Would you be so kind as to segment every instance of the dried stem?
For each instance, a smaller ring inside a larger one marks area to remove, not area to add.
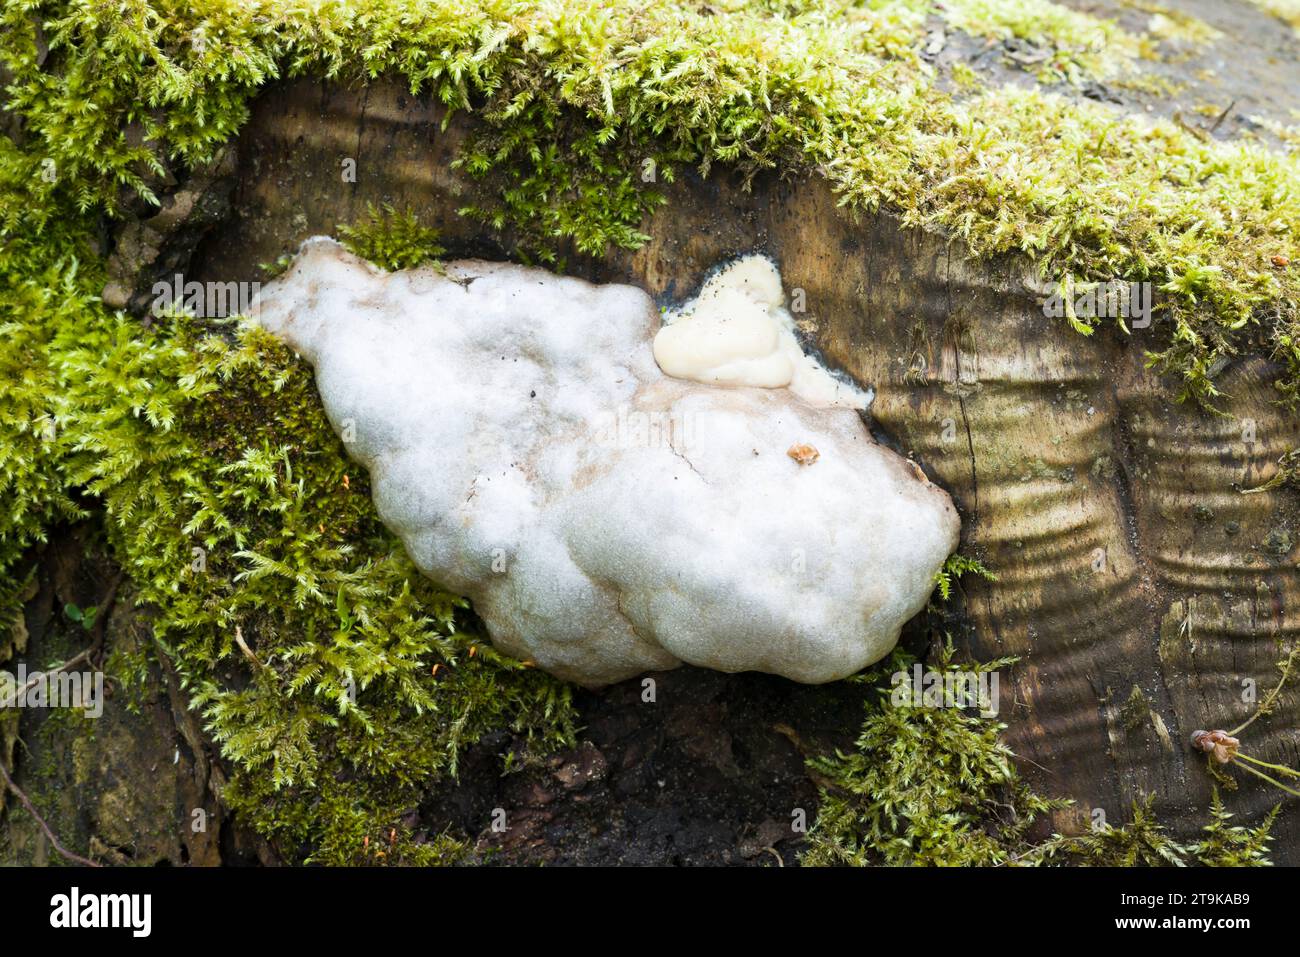
[[[76,854],[66,849],[23,791],[16,784],[5,767],[3,761],[0,761],[0,775],[9,789],[37,822],[57,853],[68,860],[89,867],[97,868],[103,866],[98,863]]]

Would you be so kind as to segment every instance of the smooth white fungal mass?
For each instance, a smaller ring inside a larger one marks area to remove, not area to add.
[[[764,256],[752,255],[733,262],[706,281],[697,297],[664,315],[665,324],[654,339],[654,356],[661,369],[669,375],[712,385],[774,388],[785,387],[813,405],[866,409],[871,402],[871,394],[836,379],[812,357],[805,354],[796,339],[794,318],[784,307],[782,283],[776,266]]]
[[[896,643],[902,623],[924,607],[936,572],[958,542],[959,520],[950,499],[901,457],[875,443],[855,410],[800,399],[794,385],[815,379],[770,318],[781,301],[780,277],[769,262],[749,259],[719,274],[651,347],[661,320],[650,297],[634,286],[593,284],[511,264],[463,261],[387,274],[326,239],[309,239],[287,273],[264,289],[256,310],[263,325],[285,339],[313,365],[325,409],[353,457],[369,469],[378,512],[427,576],[471,599],[497,647],[563,678],[594,687],[684,662],[725,671],[759,670],[810,683],[842,678],[883,657]],[[728,384],[725,389],[663,374],[655,362],[656,351],[669,371]]]

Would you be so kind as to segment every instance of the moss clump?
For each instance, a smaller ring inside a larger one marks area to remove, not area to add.
[[[1027,860],[1110,867],[1208,866],[1213,867],[1268,866],[1272,863],[1267,855],[1271,829],[1280,807],[1276,807],[1257,828],[1246,828],[1229,824],[1233,815],[1225,810],[1217,790],[1213,794],[1209,821],[1202,829],[1201,840],[1183,844],[1171,838],[1152,812],[1153,796],[1133,803],[1131,820],[1121,827],[1103,826],[1084,835],[1071,837],[1056,836],[1027,855]]]
[[[60,357],[73,395],[84,402],[69,430],[71,480],[101,497],[115,548],[148,603],[158,608],[154,638],[177,667],[212,735],[240,771],[225,798],[293,853],[304,846],[314,861],[355,862],[417,802],[429,782],[455,771],[458,751],[487,731],[507,727],[531,733],[542,746],[570,739],[568,692],[545,676],[527,671],[456,628],[460,600],[442,593],[418,573],[375,515],[366,480],[347,460],[319,405],[308,371],[264,332],[241,331],[236,343],[198,335],[183,318],[168,329],[141,335],[131,320],[117,318],[88,333],[82,345]],[[396,857],[419,861],[429,852],[406,846]]]
[[[419,266],[438,259],[446,250],[439,243],[439,230],[421,225],[417,215],[411,210],[398,211],[386,203],[380,210],[368,203],[366,219],[353,225],[341,225],[338,229],[343,245],[350,251],[390,272]]]
[[[1039,796],[1021,780],[1000,734],[1005,725],[969,710],[925,706],[895,699],[891,689],[882,689],[877,704],[868,703],[867,716],[853,750],[810,759],[809,766],[823,781],[819,813],[801,861],[806,865],[971,866],[1067,864],[1077,866],[1266,866],[1270,831],[1279,808],[1256,828],[1234,826],[1216,791],[1201,839],[1183,844],[1171,838],[1152,812],[1152,798],[1133,804],[1131,821],[1119,827],[1104,825],[1085,834],[1035,841],[1030,832],[1042,817],[1073,802]],[[916,660],[900,649],[882,666],[853,680],[876,686],[885,675],[908,670]],[[1013,658],[961,667],[965,672],[986,673],[1014,664]],[[951,644],[943,647],[933,667],[941,672],[956,667]]]
[[[1029,847],[1026,832],[1041,815],[1067,802],[1044,800],[1019,780],[1010,751],[999,739],[1003,724],[954,708],[930,707],[895,702],[886,688],[878,705],[871,705],[853,751],[810,760],[810,768],[827,780],[803,862],[812,865],[991,865],[1005,863]],[[856,679],[873,684],[885,675],[908,670],[916,659],[897,650],[883,667]],[[965,668],[983,674],[1011,664],[1007,659]],[[942,651],[936,667],[943,671],[954,665],[950,645]]]
[[[151,607],[155,654],[168,658],[235,773],[224,798],[277,844],[284,856],[328,863],[446,860],[456,846],[448,836],[420,840],[402,821],[432,781],[455,774],[459,752],[487,732],[509,727],[540,749],[571,740],[573,727],[568,691],[552,679],[497,654],[481,638],[460,629],[464,601],[442,592],[418,572],[378,520],[364,475],[349,463],[320,406],[308,368],[268,335],[252,328],[214,336],[186,316],[164,317],[147,329],[126,315],[106,313],[87,291],[91,281],[67,258],[41,272],[48,294],[41,309],[21,285],[0,295],[0,307],[10,319],[20,309],[24,334],[0,341],[0,367],[26,367],[34,404],[38,387],[47,395],[32,413],[54,417],[54,439],[25,445],[26,419],[1,421],[0,448],[19,459],[10,472],[41,477],[27,503],[27,514],[58,514],[68,491],[76,488],[101,513],[113,555],[131,576],[140,602]]]
[[[60,328],[81,327],[95,300],[90,289],[98,278],[92,259],[89,269],[80,259],[88,254],[84,246],[66,230],[50,231],[39,246],[20,239],[7,240],[0,255],[0,376],[4,397],[0,404],[0,629],[8,629],[17,611],[16,601],[27,577],[19,561],[29,546],[44,540],[46,527],[54,521],[80,515],[56,466],[55,448],[59,438],[57,418],[60,400],[53,371],[46,360],[52,342]]]
[[[627,127],[612,118],[598,124],[540,92],[531,79],[523,76],[506,78],[482,114],[487,127],[473,137],[456,164],[475,177],[497,183],[496,204],[464,207],[458,212],[496,229],[513,228],[517,237],[517,249],[522,258],[562,266],[557,244],[570,240],[581,254],[600,255],[610,248],[636,249],[649,239],[639,228],[646,217],[667,201],[651,184],[673,182],[673,161],[692,157],[688,151],[664,151],[643,128]]]
[[[996,581],[998,577],[977,559],[959,553],[955,553],[947,558],[943,565],[935,575],[934,581],[937,592],[941,601],[946,602],[951,598],[953,587],[963,575],[970,574],[991,581]]]
[[[1108,78],[1129,67],[1140,51],[1140,41],[1110,20],[1103,20],[1046,0],[950,0],[941,5],[941,14],[951,26],[973,36],[994,40],[1016,39],[1047,48],[1043,54],[1032,59],[1040,79],[1078,82],[1086,78]]]
[[[1154,364],[1183,378],[1185,395],[1212,401],[1214,372],[1242,348],[1263,348],[1285,366],[1282,397],[1300,402],[1300,271],[1300,197],[1296,159],[1243,143],[1203,142],[1175,124],[1122,116],[1102,105],[1064,101],[1038,90],[991,90],[957,101],[936,87],[932,69],[919,57],[927,15],[941,13],[975,31],[1065,43],[1069,36],[1110,53],[1124,46],[1113,27],[1045,2],[895,0],[864,7],[846,0],[732,0],[706,8],[614,2],[364,0],[306,5],[290,0],[235,4],[132,0],[107,7],[82,0],[18,0],[1,13],[0,57],[12,75],[6,102],[22,120],[21,137],[0,141],[0,191],[8,195],[0,228],[40,228],[59,198],[86,209],[122,210],[133,193],[152,200],[167,174],[209,158],[246,119],[249,99],[266,81],[294,74],[334,78],[393,76],[455,110],[479,111],[489,124],[461,161],[498,185],[497,203],[466,212],[519,234],[524,250],[544,259],[564,240],[587,252],[640,242],[639,221],[659,203],[645,165],[734,163],[742,172],[819,170],[855,208],[896,210],[906,223],[946,230],[979,256],[1018,250],[1035,257],[1044,276],[1155,282],[1162,290],[1164,343],[1153,351]]]

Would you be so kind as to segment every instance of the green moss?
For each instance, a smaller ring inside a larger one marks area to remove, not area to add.
[[[596,0],[357,0],[351,3],[11,0],[0,13],[7,135],[0,137],[0,367],[7,388],[0,412],[0,607],[12,613],[27,551],[53,521],[101,508],[115,553],[158,616],[158,654],[169,655],[236,773],[228,798],[287,850],[327,861],[428,859],[455,856],[442,839],[421,843],[395,823],[430,777],[454,773],[457,752],[489,728],[512,727],[544,744],[568,738],[573,713],[558,684],[502,659],[460,631],[461,603],[423,580],[378,523],[365,486],[327,426],[305,369],[279,346],[250,331],[227,338],[178,318],[149,329],[101,307],[100,216],[123,216],[156,201],[167,184],[213,156],[246,122],[251,98],[269,82],[294,75],[349,81],[385,76],[483,121],[458,162],[492,187],[492,200],[463,212],[513,236],[528,257],[557,263],[566,245],[589,255],[644,242],[642,228],[677,169],[727,163],[747,177],[766,170],[824,175],[850,208],[894,211],[905,225],[947,232],[976,257],[1024,252],[1044,276],[1155,281],[1163,294],[1151,362],[1182,379],[1184,396],[1213,400],[1215,371],[1240,350],[1268,351],[1284,366],[1279,396],[1300,402],[1300,197],[1296,160],[1250,143],[1203,142],[1183,129],[1031,90],[940,90],[919,52],[932,14],[981,35],[1022,38],[1050,48],[1059,74],[1105,71],[1097,46],[1128,47],[1113,27],[1043,2],[880,0],[727,0],[704,7]],[[883,773],[850,757],[826,768],[846,791],[826,808],[820,838],[826,858],[918,853],[940,859],[954,840],[973,861],[1011,854],[1023,818],[977,835],[991,791],[1017,787],[1004,753],[980,718],[892,713],[863,733],[874,742],[896,734],[906,753],[947,753],[913,796],[882,805],[859,782]],[[395,267],[433,254],[437,237],[393,213],[353,228],[358,249]],[[873,835],[865,844],[832,824],[836,818]],[[1019,797],[1026,818],[1044,806],[1039,798]],[[952,793],[962,780],[975,786],[971,800]]]
[[[47,236],[45,245],[38,247],[25,240],[8,240],[0,257],[0,379],[4,384],[4,401],[0,403],[0,628],[7,628],[16,612],[16,600],[28,576],[20,560],[30,546],[45,539],[45,528],[54,520],[80,515],[56,467],[53,451],[58,439],[56,417],[59,400],[54,374],[45,359],[57,328],[81,324],[94,299],[88,288],[98,279],[94,268],[87,269],[77,257],[86,255],[83,247],[63,231]]]
[[[7,103],[25,121],[21,141],[2,144],[0,188],[11,195],[1,226],[40,227],[57,199],[117,211],[131,190],[152,198],[165,171],[204,160],[246,120],[249,97],[271,79],[297,74],[343,79],[389,75],[457,110],[476,111],[487,123],[460,161],[475,175],[492,176],[497,202],[465,212],[518,235],[522,250],[535,258],[555,259],[558,244],[571,241],[584,253],[641,242],[640,220],[660,203],[656,188],[679,165],[730,162],[749,175],[761,169],[822,171],[852,207],[894,209],[906,223],[946,230],[979,256],[1018,250],[1036,258],[1043,275],[1158,282],[1163,293],[1164,345],[1152,349],[1154,365],[1184,378],[1184,395],[1213,400],[1213,372],[1241,348],[1264,348],[1288,369],[1280,385],[1284,399],[1300,400],[1296,268],[1300,225],[1296,160],[1246,143],[1203,142],[1175,124],[1123,116],[1102,105],[1064,101],[1037,90],[992,90],[957,102],[939,90],[919,53],[927,13],[941,12],[976,30],[1115,51],[1125,48],[1113,27],[1052,4],[978,0],[942,5],[900,0],[861,6],[842,0],[783,3],[736,0],[701,10],[679,4],[454,2],[429,6],[413,0],[377,0],[304,6],[284,0],[242,5],[24,0],[6,6],[0,53],[13,75]],[[46,57],[33,24],[42,21]]]
[[[1048,800],[1034,793],[1019,779],[1010,751],[999,737],[1004,724],[958,709],[895,702],[891,689],[882,689],[879,704],[868,703],[867,716],[853,750],[810,760],[810,769],[825,780],[817,820],[810,831],[804,865],[993,865],[1006,863],[1031,847],[1026,835],[1038,817],[1069,802]],[[915,658],[897,650],[884,665],[858,679],[871,684],[892,673],[909,670]],[[984,674],[1011,664],[1009,659],[969,666],[962,669]],[[933,667],[942,671],[955,666],[950,645]]]
[[[645,131],[622,126],[611,119],[599,124],[541,93],[527,76],[505,78],[506,86],[494,94],[490,106],[481,113],[487,127],[472,137],[456,165],[495,186],[495,204],[463,207],[458,212],[498,230],[509,228],[515,232],[521,258],[563,266],[557,247],[568,240],[583,254],[600,255],[610,248],[638,249],[649,237],[639,229],[646,217],[667,200],[649,184],[673,182],[673,159],[690,159],[690,151],[664,151]]]
[[[57,428],[52,440],[25,444],[26,426],[8,424],[0,446],[10,455],[31,454],[13,471],[45,477],[27,511],[57,512],[66,490],[77,489],[102,512],[112,553],[134,580],[136,599],[152,608],[154,654],[167,656],[235,774],[224,798],[290,856],[331,863],[450,860],[455,843],[447,836],[418,841],[401,821],[432,782],[455,774],[459,752],[487,732],[509,727],[543,749],[572,739],[570,695],[558,682],[499,655],[472,632],[462,631],[464,601],[442,592],[416,570],[376,516],[365,476],[349,463],[322,410],[308,368],[268,335],[252,329],[212,336],[185,316],[160,319],[150,328],[98,306],[71,259],[41,271],[50,299],[22,316],[24,334],[0,341],[0,365],[28,368],[32,395],[47,393],[35,411],[53,418]],[[8,312],[28,307],[32,292],[20,286],[0,299]]]
[[[944,564],[936,574],[934,581],[940,600],[945,602],[950,599],[953,586],[964,574],[972,574],[990,581],[996,581],[997,577],[977,559],[955,553],[945,560]]]
[[[1101,826],[1084,835],[1065,837],[1058,835],[1029,853],[1028,860],[1106,867],[1150,867],[1195,865],[1215,867],[1266,866],[1272,864],[1267,855],[1271,830],[1280,806],[1276,807],[1257,828],[1246,828],[1229,824],[1233,815],[1225,810],[1217,790],[1213,794],[1209,822],[1203,826],[1201,840],[1185,843],[1172,839],[1152,811],[1153,795],[1133,803],[1131,820],[1121,827]]]
[[[356,224],[340,226],[338,230],[343,245],[355,254],[391,272],[419,266],[438,259],[446,250],[439,243],[439,230],[421,225],[417,215],[411,210],[397,211],[390,204],[378,209],[368,203],[366,219]]]
[[[1229,824],[1233,816],[1223,805],[1219,792],[1215,788],[1212,799],[1210,822],[1203,827],[1203,837],[1189,848],[1190,854],[1201,866],[1228,867],[1257,866],[1270,866],[1271,862],[1267,855],[1271,829],[1280,811],[1280,805],[1275,806],[1265,820],[1256,829]]]
[[[1086,78],[1105,79],[1129,67],[1140,51],[1139,41],[1112,21],[1100,19],[1047,0],[948,0],[940,6],[941,14],[951,26],[973,36],[991,40],[1019,39],[1045,48],[1041,54],[1030,59],[1043,80],[1064,79],[1074,83]]]
[[[1047,815],[1064,809],[1074,802],[1040,796],[1019,777],[1011,752],[1001,739],[1002,723],[967,710],[919,705],[895,698],[891,688],[883,688],[867,706],[867,715],[853,750],[810,759],[809,768],[823,781],[819,811],[801,862],[806,865],[921,866],[1073,865],[1078,866],[1256,866],[1269,864],[1267,850],[1278,807],[1256,828],[1233,826],[1216,790],[1201,839],[1188,843],[1174,840],[1154,816],[1151,796],[1132,805],[1131,820],[1120,826],[1103,824],[1083,834],[1034,840],[1035,825]],[[899,649],[881,666],[854,679],[874,687],[887,675],[909,669],[916,659]],[[940,671],[956,668],[983,674],[1013,665],[1013,659],[958,666],[948,644],[930,667]]]

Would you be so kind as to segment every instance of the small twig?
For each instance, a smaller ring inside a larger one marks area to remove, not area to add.
[[[246,642],[242,634],[242,630],[240,626],[236,625],[234,633],[234,640],[241,651],[252,663],[260,668],[264,665]]]
[[[44,672],[36,672],[21,688],[16,689],[12,697],[0,705],[0,711],[9,708],[27,692],[31,690],[47,677],[67,671],[91,659],[101,650],[104,640],[107,621],[112,612],[120,586],[125,576],[125,570],[119,570],[114,577],[99,604],[95,622],[90,631],[91,643],[86,649],[54,668]]]
[[[1243,723],[1229,733],[1231,737],[1236,737],[1262,715],[1271,713],[1277,698],[1284,688],[1289,678],[1290,670],[1300,652],[1300,645],[1297,645],[1287,656],[1282,663],[1281,676],[1278,682],[1259,705],[1254,713]]]
[[[1185,120],[1180,111],[1174,111],[1172,118],[1177,125],[1186,132],[1202,142],[1207,142],[1209,137],[1206,131],[1202,128]]]
[[[112,610],[120,586],[125,576],[125,569],[119,569],[100,603],[98,615],[91,631],[92,641],[91,645],[53,670],[35,675],[1,707],[8,708],[23,694],[51,674],[57,674],[89,660],[102,648],[107,620]],[[92,868],[100,868],[100,864],[67,850],[21,788],[14,781],[4,763],[0,759],[0,775],[7,787],[36,821],[56,852],[67,860]]]
[[[1211,772],[1217,776],[1223,777],[1215,765],[1225,766],[1232,764],[1289,794],[1300,797],[1300,792],[1259,769],[1264,768],[1289,778],[1300,778],[1300,771],[1254,757],[1242,751],[1237,736],[1261,716],[1272,712],[1282,691],[1287,685],[1292,667],[1300,654],[1300,644],[1277,664],[1281,674],[1279,680],[1248,719],[1232,731],[1195,731],[1191,738],[1192,747],[1207,753]]]
[[[34,688],[44,679],[68,670],[86,661],[96,649],[93,645],[75,656],[52,669],[44,672],[37,672],[20,688],[15,691],[12,697],[0,705],[0,710],[8,709],[26,693]]]
[[[1283,454],[1277,461],[1278,471],[1270,478],[1258,486],[1241,490],[1240,494],[1253,494],[1272,490],[1296,481],[1300,467],[1300,449],[1295,449]]]
[[[120,587],[126,575],[125,568],[118,570],[111,582],[105,594],[99,603],[97,615],[91,631],[92,643],[91,650],[97,652],[101,649],[104,642],[107,622],[113,610]]]
[[[76,854],[64,848],[45,820],[38,812],[26,795],[16,784],[5,767],[3,761],[0,761],[0,774],[8,788],[12,791],[26,809],[35,819],[57,853],[68,860],[88,867],[97,868],[103,866],[98,863]]]
[[[1219,128],[1236,104],[1236,100],[1234,98],[1219,116],[1209,130],[1209,134],[1213,135]]]

